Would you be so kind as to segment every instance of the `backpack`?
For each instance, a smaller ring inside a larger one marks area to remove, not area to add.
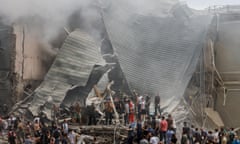
[[[55,139],[56,139],[60,137],[60,133],[58,129],[56,129],[55,131],[54,129],[53,136]]]
[[[231,131],[229,134],[229,138],[232,142],[233,141],[235,136],[234,132]]]

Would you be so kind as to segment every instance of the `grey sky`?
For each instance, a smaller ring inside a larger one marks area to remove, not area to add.
[[[204,9],[210,6],[217,5],[238,5],[236,4],[240,5],[240,0],[180,0],[183,1],[187,2],[187,3],[189,6],[190,7],[197,9]]]

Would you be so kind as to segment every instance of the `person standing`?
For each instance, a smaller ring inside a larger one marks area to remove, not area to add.
[[[129,114],[129,122],[132,123],[134,122],[134,108],[135,110],[134,106],[135,107],[133,102],[130,100],[129,101],[129,111],[130,109]]]
[[[138,118],[137,123],[137,129],[136,127],[137,131],[137,142],[139,143],[142,138],[143,135],[142,124],[141,122]]]
[[[167,144],[171,144],[172,137],[174,133],[174,130],[171,128],[167,130],[166,134],[166,138]]]
[[[155,97],[154,103],[155,111],[155,117],[157,114],[157,110],[161,116],[160,102],[160,96],[158,95],[156,96]]]
[[[152,144],[158,144],[160,140],[159,139],[155,134],[151,133],[149,133],[150,140],[149,143]]]
[[[140,118],[141,120],[141,105],[143,96],[140,96],[138,93],[137,95],[137,103],[136,101],[137,107],[137,112],[138,116],[137,114],[139,120]]]
[[[113,112],[113,108],[112,103],[111,101],[107,101],[105,107],[106,105],[105,109],[106,123],[105,121],[106,125],[111,125],[112,123],[112,119],[113,115],[112,117]]]
[[[128,129],[128,133],[127,144],[133,144],[133,140],[135,135],[134,133],[134,129],[131,124]]]
[[[229,135],[228,138],[228,143],[232,143],[236,135],[235,130],[234,132],[234,128],[231,128],[228,135]]]
[[[240,141],[237,135],[236,135],[232,143],[233,144],[240,144]]]
[[[166,121],[167,121],[168,125],[168,129],[172,129],[173,131],[173,119],[171,115],[172,114],[168,114],[168,117]]]
[[[145,94],[146,100],[145,99],[146,104],[145,105],[146,109],[145,107],[146,111],[146,115],[149,116],[150,114],[150,109],[149,111],[150,105],[150,96],[147,94]]]
[[[23,143],[25,140],[24,126],[23,122],[22,122],[20,119],[18,124],[16,134],[17,132],[17,138],[20,143]]]
[[[10,131],[8,133],[8,140],[9,144],[16,144],[16,134],[14,130],[10,129]]]
[[[177,138],[175,132],[172,136],[171,140],[171,144],[176,144],[177,142]]]
[[[68,132],[68,137],[70,144],[76,144],[76,138],[80,136],[72,130],[70,130],[69,134]]]
[[[59,111],[59,107],[55,104],[53,104],[52,111],[51,112],[52,120],[56,122],[57,120],[57,116]]]
[[[130,113],[129,104],[129,100],[126,99],[125,101],[124,108],[124,123],[125,125],[129,124],[129,111]]]
[[[195,128],[194,135],[193,134],[194,139],[194,143],[201,143],[201,135],[198,128]]]
[[[88,117],[89,115],[88,121],[88,125],[96,125],[96,119],[95,110],[96,112],[95,107],[93,102],[90,106],[87,106],[88,112]]]
[[[30,134],[26,134],[26,138],[24,142],[24,144],[34,144],[34,140],[32,139]]]
[[[66,120],[65,119],[62,125],[63,134],[68,134],[69,128],[68,129],[68,124]]]
[[[213,134],[214,139],[214,143],[218,144],[219,142],[219,136],[218,138],[219,133],[217,128],[216,128],[214,133]]]
[[[141,104],[141,108],[140,106],[141,110],[141,120],[144,121],[145,121],[146,113],[146,100],[145,102],[144,97],[142,97]]]
[[[190,127],[188,127],[187,122],[184,122],[183,125],[184,125],[182,129],[182,135],[186,135],[188,140],[190,139]]]
[[[148,139],[147,141],[147,136],[145,134],[141,140],[140,140],[139,144],[149,144]]]
[[[167,121],[166,121],[164,116],[162,116],[162,119],[160,123],[160,141],[163,141],[164,139],[164,144],[166,144],[166,140],[167,142],[166,137],[166,133],[168,129],[168,125]]]

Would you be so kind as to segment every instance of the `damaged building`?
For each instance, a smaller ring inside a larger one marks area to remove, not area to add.
[[[239,84],[239,64],[237,55],[239,43],[238,38],[239,32],[235,31],[239,24],[240,10],[236,7],[221,8],[213,11],[196,11],[174,0],[161,2],[144,11],[126,0],[106,1],[91,5],[92,13],[97,13],[92,21],[83,21],[85,7],[74,13],[69,21],[69,25],[59,34],[61,38],[57,39],[57,45],[61,45],[59,49],[55,49],[52,54],[38,48],[43,45],[27,33],[32,30],[23,25],[11,26],[0,25],[0,86],[0,104],[16,104],[9,111],[16,114],[24,114],[34,116],[38,115],[40,111],[44,111],[49,119],[51,116],[51,112],[54,105],[59,105],[63,107],[69,107],[75,102],[79,102],[81,106],[85,107],[88,96],[94,95],[92,86],[97,85],[103,90],[106,84],[111,80],[115,82],[112,87],[113,91],[117,92],[121,91],[134,99],[132,94],[133,90],[150,95],[153,99],[158,93],[161,97],[161,105],[167,113],[175,112],[180,124],[184,120],[195,121],[199,126],[214,127],[227,126],[240,127],[240,118],[236,115],[229,114],[228,110],[237,113]],[[10,98],[6,102],[6,96]]]
[[[0,24],[0,59],[1,63],[0,68],[0,90],[1,88],[0,96],[1,106],[6,105],[13,105],[14,93],[16,85],[14,80],[16,76],[14,72],[14,60],[16,56],[15,53],[15,43],[16,37],[14,33],[13,35],[13,29],[11,26],[3,25],[5,24]],[[6,99],[6,97],[9,97],[9,99]],[[3,108],[4,107],[1,107],[1,111]]]

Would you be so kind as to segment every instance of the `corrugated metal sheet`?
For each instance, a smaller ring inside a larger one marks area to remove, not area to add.
[[[175,17],[169,13],[165,13],[160,11],[153,12],[149,14],[146,12],[144,16],[140,11],[139,13],[128,5],[128,1],[122,1],[120,2],[116,0],[111,2],[111,3],[103,12],[104,19],[109,36],[116,53],[119,59],[121,67],[132,89],[136,89],[142,93],[148,93],[152,95],[160,94],[164,103],[168,102],[183,95],[187,85],[196,67],[201,50],[204,43],[204,39],[208,25],[211,19],[205,16],[192,16],[185,20],[181,18]],[[171,7],[171,5],[167,5],[167,7]]]
[[[13,33],[13,28],[9,26],[1,25],[0,23],[0,105],[5,104],[11,104],[12,89],[12,85],[11,80],[9,76],[12,70],[12,61],[11,59],[14,54],[13,52],[15,45],[15,37]],[[9,99],[6,99],[7,98]]]
[[[61,103],[65,97],[67,92],[71,87],[75,85],[80,86],[85,86],[88,81],[89,77],[94,66],[97,64],[101,65],[104,64],[102,57],[101,57],[99,48],[95,44],[92,38],[87,34],[78,30],[76,30],[70,34],[65,41],[56,58],[49,71],[45,77],[41,85],[35,90],[32,101],[31,100],[29,109],[33,115],[37,115],[40,106],[45,106],[45,113],[50,114],[52,103],[57,104],[61,104]]]

